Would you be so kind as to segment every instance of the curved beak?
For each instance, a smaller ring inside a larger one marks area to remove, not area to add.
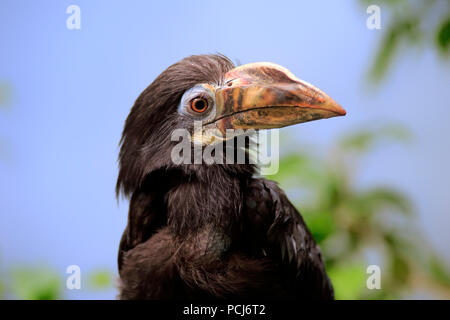
[[[344,109],[326,94],[314,86],[299,79],[283,67],[272,63],[251,63],[232,69],[226,74],[224,86],[216,91],[216,115],[210,123],[215,123],[216,126],[224,135],[227,129],[262,129],[279,128],[299,123],[338,116],[342,116],[347,113]]]

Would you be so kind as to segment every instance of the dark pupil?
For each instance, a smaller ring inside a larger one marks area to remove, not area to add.
[[[201,99],[200,99],[196,101],[195,102],[195,108],[198,110],[203,110],[205,107],[205,101]]]

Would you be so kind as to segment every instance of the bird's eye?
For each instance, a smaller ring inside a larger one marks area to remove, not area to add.
[[[202,113],[206,111],[208,107],[208,101],[204,98],[196,98],[191,101],[191,109],[196,112],[198,113]]]

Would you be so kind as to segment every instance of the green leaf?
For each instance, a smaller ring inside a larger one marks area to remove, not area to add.
[[[11,94],[12,90],[10,85],[9,84],[5,82],[1,82],[0,85],[0,107],[4,107],[10,102],[11,98]]]
[[[330,268],[328,271],[328,274],[333,284],[335,292],[335,298],[339,300],[351,300],[360,298],[363,291],[366,285],[366,277],[365,268],[363,264],[354,263],[352,264],[344,264]]]
[[[360,130],[360,131],[349,134],[342,139],[339,144],[342,149],[349,150],[353,150],[361,152],[367,151],[373,143],[375,139],[375,135],[371,131],[365,130]]]
[[[399,31],[395,28],[391,28],[385,35],[382,41],[374,62],[372,67],[370,71],[371,78],[374,82],[378,82],[383,78],[392,62],[394,55],[398,48],[399,38],[400,38]]]
[[[435,256],[434,256],[430,259],[429,270],[433,279],[434,279],[443,285],[450,287],[450,278],[449,267],[445,265],[445,263]]]
[[[365,206],[366,210],[373,212],[379,211],[385,208],[397,210],[397,211],[402,213],[409,214],[412,212],[412,206],[408,199],[401,193],[395,190],[388,188],[383,188],[379,187],[368,191],[360,195],[358,201]]]
[[[2,279],[0,279],[0,300],[3,300],[4,299],[5,291],[4,285],[2,281]]]
[[[59,275],[55,272],[47,268],[41,267],[35,268],[22,267],[12,270],[11,275],[11,293],[19,299],[34,300],[54,300],[62,298],[62,287],[64,283]]]
[[[88,284],[91,289],[98,290],[107,289],[111,287],[113,282],[113,278],[110,272],[106,270],[98,270],[91,272],[88,277]]]
[[[339,141],[339,148],[345,151],[355,151],[361,153],[367,152],[380,142],[407,142],[411,140],[411,133],[403,125],[397,124],[390,124],[377,127],[370,126],[344,135]]]
[[[380,128],[378,132],[382,135],[383,138],[389,141],[396,142],[407,142],[411,141],[412,137],[411,133],[407,128],[400,124],[388,124],[390,125],[385,125]]]
[[[299,169],[305,168],[309,166],[310,159],[306,155],[300,154],[290,154],[280,159],[279,168],[278,172],[274,175],[270,177],[279,182],[283,181],[290,177],[292,177],[293,173],[298,174]]]
[[[448,53],[450,49],[450,16],[443,21],[443,22],[438,28],[436,35],[436,39],[438,47],[445,53]]]
[[[394,250],[394,254],[391,257],[390,266],[390,270],[392,273],[391,278],[393,282],[399,285],[406,283],[411,271],[410,265],[410,261],[408,259],[398,252],[396,254]]]
[[[335,225],[332,213],[325,211],[317,211],[315,212],[304,212],[303,216],[308,227],[311,231],[314,238],[316,242],[320,243],[323,241],[335,231]]]
[[[402,40],[416,41],[419,37],[419,26],[420,20],[412,15],[403,17],[395,15],[392,21],[393,21],[385,33],[381,42],[380,46],[369,74],[372,81],[379,82],[385,75],[392,62]]]

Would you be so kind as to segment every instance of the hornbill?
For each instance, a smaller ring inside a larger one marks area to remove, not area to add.
[[[273,63],[251,63],[236,67],[223,54],[190,56],[168,67],[139,95],[126,120],[120,144],[119,169],[116,192],[130,198],[128,223],[121,239],[118,257],[120,299],[218,299],[241,298],[290,299],[333,299],[333,288],[325,270],[320,251],[299,213],[276,183],[257,176],[257,167],[251,163],[178,163],[173,161],[172,150],[177,142],[171,136],[174,130],[181,128],[191,133],[192,145],[200,145],[203,149],[211,144],[238,137],[220,139],[220,133],[224,134],[231,129],[264,129],[277,128],[313,120],[345,115],[345,110],[319,89],[299,79],[286,69]],[[202,135],[194,134],[194,121],[200,121]]]

